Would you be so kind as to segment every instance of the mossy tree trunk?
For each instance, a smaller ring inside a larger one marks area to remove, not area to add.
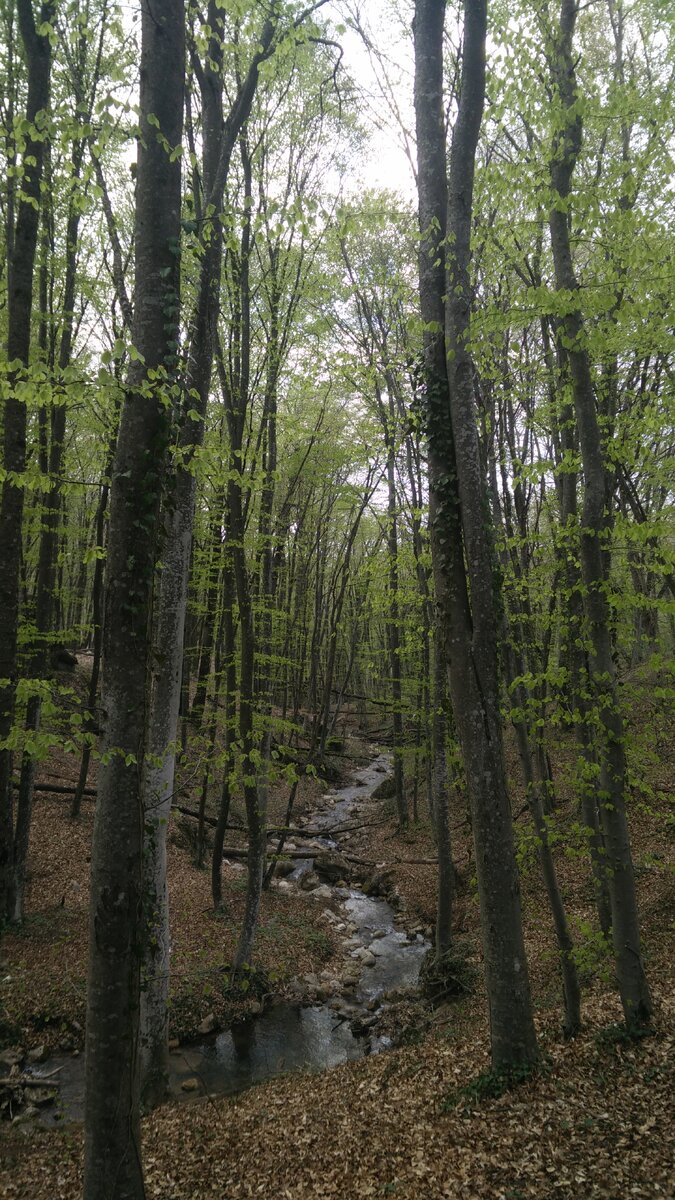
[[[537,1049],[523,937],[521,909],[511,815],[503,755],[497,667],[497,617],[487,489],[480,452],[474,399],[473,366],[467,344],[471,311],[469,271],[474,166],[485,93],[486,3],[480,0],[465,3],[460,93],[447,182],[443,93],[443,48],[444,0],[417,0],[415,11],[415,101],[417,128],[419,210],[422,241],[420,252],[420,295],[425,331],[425,372],[430,483],[430,513],[437,599],[448,651],[450,691],[471,805],[480,904],[493,1066],[501,1071],[536,1061]]]

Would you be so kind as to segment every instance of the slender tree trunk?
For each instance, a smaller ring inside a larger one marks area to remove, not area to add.
[[[64,506],[63,485],[67,407],[63,395],[50,411],[50,441],[48,455],[48,490],[43,504],[38,557],[35,617],[36,635],[32,655],[32,672],[37,679],[45,679],[48,673],[50,650],[54,645],[60,606],[57,569],[60,535],[59,528]],[[80,224],[82,212],[80,184],[86,141],[82,137],[73,144],[70,166],[70,193],[66,226],[65,267],[59,348],[57,386],[71,364],[75,322],[75,308]],[[25,753],[22,762],[17,821],[22,837],[15,843],[13,919],[19,923],[23,917],[23,891],[31,821],[35,770],[35,757]],[[84,90],[88,44],[83,34],[79,37],[73,82],[75,103],[87,124],[90,120],[99,74],[105,23],[103,19],[93,74],[93,86],[87,111]],[[26,729],[37,733],[41,719],[41,698],[39,694],[30,697],[26,719]]]
[[[223,777],[217,823],[215,831],[211,871],[212,900],[215,912],[221,910],[223,905],[221,872],[224,842],[231,800],[231,774],[233,766],[233,746],[236,716],[236,686],[237,680],[235,647],[234,596],[234,583],[229,545],[226,544],[226,550],[223,574],[223,597],[222,650],[225,687],[224,698],[224,722]]]
[[[152,603],[158,553],[158,518],[169,434],[166,399],[171,393],[178,347],[181,179],[180,157],[170,153],[182,142],[185,16],[183,0],[166,0],[161,9],[143,0],[140,106],[135,235],[135,284],[133,342],[140,356],[129,368],[112,479],[104,630],[103,709],[105,716],[105,749],[110,760],[101,765],[92,852],[85,1100],[85,1200],[142,1200],[144,1190],[140,1138],[140,1063],[138,1042],[143,936],[143,833],[145,818],[141,789],[142,764],[148,749]]]
[[[432,740],[432,761],[430,765],[432,780],[433,818],[439,863],[437,897],[435,952],[438,962],[452,946],[452,923],[454,892],[454,874],[448,805],[448,776],[446,747],[447,725],[447,653],[440,641],[443,632],[440,621],[433,651],[434,677]]]
[[[550,805],[550,780],[543,770],[542,757],[526,715],[532,702],[522,681],[528,669],[524,648],[528,645],[525,627],[517,614],[510,618],[504,610],[502,643],[504,650],[506,679],[519,716],[513,719],[529,809],[537,840],[537,851],[551,911],[560,958],[564,1003],[564,1030],[567,1037],[576,1036],[581,1026],[581,993],[573,952],[574,948],[553,858],[545,812]],[[502,529],[504,542],[513,540],[513,529],[505,524],[499,500],[494,449],[490,455],[491,485],[495,522]],[[503,550],[503,567],[508,571],[508,550]],[[516,567],[518,580],[522,587],[519,561]]]
[[[587,680],[600,731],[600,818],[608,867],[607,878],[611,906],[613,942],[619,991],[627,1027],[638,1027],[649,1022],[653,1007],[643,966],[631,852],[625,809],[625,785],[626,773],[623,724],[618,698],[611,642],[609,588],[609,543],[612,527],[612,492],[599,424],[589,357],[584,338],[584,320],[580,305],[574,302],[579,290],[572,257],[567,202],[583,136],[573,54],[573,40],[577,11],[576,0],[561,0],[559,30],[553,35],[550,51],[551,78],[562,107],[562,126],[555,136],[550,164],[551,184],[560,201],[550,211],[549,222],[557,288],[572,299],[563,320],[584,476],[581,546],[581,564],[584,587],[584,609],[590,643]]]
[[[387,538],[389,574],[388,642],[390,665],[392,702],[392,738],[395,796],[399,825],[402,829],[407,827],[409,820],[408,806],[406,797],[402,755],[403,745],[402,690],[401,667],[398,544],[398,525],[395,471],[394,408],[394,397],[390,394],[387,426],[389,446],[387,455],[388,515]]]
[[[4,480],[0,505],[0,719],[0,744],[5,744],[13,725],[18,663],[18,640],[24,498],[23,477],[26,467],[27,408],[17,389],[30,365],[31,322],[35,258],[37,250],[41,183],[45,156],[51,68],[51,48],[48,34],[38,31],[54,18],[55,0],[42,4],[37,28],[31,0],[17,0],[18,22],[27,62],[28,88],[26,107],[27,130],[16,224],[12,230],[7,303],[7,359],[11,367],[2,419]],[[15,844],[12,787],[12,755],[8,747],[0,750],[0,926],[12,914],[15,885],[15,854],[22,862],[27,849],[30,812],[24,813],[19,839]]]
[[[190,721],[198,728],[207,701],[209,681],[212,675],[212,667],[214,648],[218,619],[218,604],[221,587],[221,574],[223,555],[223,514],[225,503],[224,496],[220,493],[214,498],[213,515],[210,525],[209,539],[210,545],[210,560],[208,566],[208,579],[197,672],[197,680],[195,693],[190,711]]]
[[[554,925],[561,970],[563,997],[565,1001],[565,1034],[573,1038],[581,1026],[581,993],[573,953],[574,947],[555,867],[545,815],[552,807],[552,783],[543,746],[536,732],[539,722],[529,716],[534,706],[534,718],[543,713],[542,695],[530,695],[521,680],[538,669],[538,664],[527,660],[527,646],[537,655],[533,645],[534,629],[523,564],[519,554],[514,553],[510,563],[507,545],[513,545],[515,534],[508,502],[508,482],[506,468],[502,467],[503,511],[498,491],[495,446],[493,442],[489,452],[491,494],[496,526],[501,532],[503,571],[513,570],[518,586],[514,590],[514,611],[508,612],[505,604],[502,619],[502,642],[506,679],[517,715],[512,717],[525,785],[526,798],[537,841],[537,852]],[[525,535],[526,521],[521,511],[520,537]]]
[[[92,669],[89,683],[87,707],[90,715],[86,722],[87,731],[91,733],[98,730],[98,721],[95,714],[97,703],[103,641],[104,560],[99,552],[95,559],[92,587],[92,623],[93,634],[92,657]],[[101,486],[95,521],[95,543],[98,550],[103,552],[109,489],[108,478],[112,468],[115,447],[114,443],[110,446],[104,475],[106,480]],[[78,778],[71,809],[71,817],[75,820],[79,818],[82,800],[87,782],[92,746],[88,740],[83,747]]]

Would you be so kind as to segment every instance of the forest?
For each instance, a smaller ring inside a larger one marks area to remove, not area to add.
[[[675,599],[673,234],[675,122],[675,9],[661,0],[0,0],[0,489],[0,1189],[6,1197],[124,1200],[249,1196],[455,1200],[655,1200],[672,1194]]]

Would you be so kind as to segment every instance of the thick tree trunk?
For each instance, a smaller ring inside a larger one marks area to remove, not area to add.
[[[140,1139],[140,1087],[138,1043],[143,932],[143,812],[140,775],[147,750],[153,591],[158,553],[158,513],[164,477],[168,434],[167,404],[176,362],[179,313],[181,161],[169,153],[182,142],[185,16],[183,0],[168,0],[160,9],[143,0],[141,76],[135,239],[135,284],[133,342],[140,356],[129,369],[112,478],[104,631],[103,707],[105,724],[104,744],[109,760],[101,765],[92,852],[85,1100],[85,1200],[139,1200],[144,1194]]]
[[[557,287],[570,298],[563,322],[584,476],[581,546],[581,564],[584,587],[584,608],[590,645],[587,673],[591,702],[598,719],[600,776],[599,812],[607,861],[607,883],[610,896],[613,940],[618,986],[627,1027],[638,1027],[650,1021],[652,1005],[643,964],[631,852],[625,809],[626,772],[623,723],[618,699],[610,629],[611,614],[608,596],[610,539],[612,526],[612,492],[599,423],[589,356],[585,343],[583,314],[576,300],[579,289],[573,262],[569,230],[568,203],[572,177],[582,142],[582,126],[574,67],[573,40],[577,11],[576,0],[562,0],[559,29],[551,41],[550,72],[562,109],[562,125],[554,140],[550,164],[551,184],[559,200],[550,210],[549,223]]]
[[[153,679],[151,723],[149,742],[150,761],[144,764],[143,791],[146,815],[144,831],[145,901],[150,917],[146,926],[141,1022],[141,1062],[143,1102],[148,1107],[163,1098],[168,1068],[167,1017],[170,936],[166,876],[166,834],[174,783],[175,749],[183,660],[183,645],[196,484],[190,462],[203,441],[206,411],[212,375],[219,304],[223,238],[220,217],[232,153],[251,108],[257,84],[260,62],[269,55],[276,24],[265,20],[260,43],[225,121],[222,110],[223,16],[217,0],[210,0],[208,15],[212,35],[204,68],[198,67],[204,114],[204,190],[209,209],[216,215],[203,231],[203,248],[198,295],[192,321],[185,398],[181,411],[180,448],[183,456],[165,512],[166,542],[156,625],[159,653]]]
[[[505,1070],[537,1059],[510,809],[503,759],[497,673],[496,616],[486,488],[480,458],[473,393],[472,365],[466,344],[470,317],[469,263],[474,164],[484,98],[486,7],[484,0],[466,3],[459,110],[453,137],[449,180],[446,193],[442,53],[445,0],[417,0],[415,20],[415,100],[417,127],[419,208],[422,239],[420,255],[420,296],[425,327],[425,363],[429,456],[432,547],[438,604],[447,630],[450,689],[471,804],[481,913],[493,1066]]]

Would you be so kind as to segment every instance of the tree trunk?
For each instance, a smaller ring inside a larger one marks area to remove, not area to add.
[[[63,394],[49,412],[50,440],[47,461],[49,484],[41,515],[35,611],[35,638],[31,656],[31,673],[38,679],[45,679],[48,673],[50,650],[54,648],[60,605],[57,572],[60,538],[59,526],[63,511],[63,474],[65,451],[67,405]],[[61,332],[57,365],[57,387],[71,364],[74,335],[76,290],[80,223],[82,214],[80,184],[86,141],[80,137],[73,144],[70,166],[70,192],[65,237],[65,267],[61,313]],[[17,817],[17,830],[22,832],[15,844],[13,916],[15,923],[23,920],[23,892],[32,813],[35,761],[33,754],[24,754]],[[99,74],[105,24],[102,20],[88,107],[84,95],[88,41],[82,33],[78,40],[72,81],[75,102],[85,124],[90,122]],[[41,722],[41,697],[39,693],[30,697],[26,718],[26,729],[37,732]]]
[[[16,226],[12,230],[7,301],[7,358],[10,368],[2,421],[4,478],[0,510],[0,712],[0,768],[0,923],[12,916],[15,854],[25,855],[30,813],[20,840],[15,844],[12,793],[12,754],[5,744],[13,725],[18,663],[17,646],[18,635],[24,498],[23,477],[26,468],[27,407],[17,388],[29,367],[34,270],[38,236],[41,181],[45,156],[51,68],[51,48],[48,34],[37,31],[43,24],[52,22],[56,0],[42,4],[37,28],[31,0],[18,0],[18,20],[28,68],[25,147]]]
[[[143,766],[143,792],[146,815],[144,840],[145,902],[150,915],[146,929],[141,1020],[141,1062],[143,1102],[149,1107],[164,1096],[168,1069],[167,1012],[170,937],[166,875],[166,834],[174,783],[176,737],[183,661],[183,646],[196,485],[191,462],[202,442],[212,374],[219,306],[223,237],[220,217],[232,153],[251,108],[257,84],[259,65],[271,52],[275,23],[265,19],[260,41],[247,74],[241,82],[226,121],[222,112],[223,16],[217,0],[210,0],[208,12],[211,35],[205,68],[197,67],[204,110],[204,190],[209,209],[217,216],[203,228],[203,250],[197,300],[190,330],[190,349],[184,402],[181,411],[180,446],[182,458],[166,508],[166,548],[161,578],[157,624],[159,654],[153,680],[149,759]]]
[[[497,673],[496,616],[486,487],[480,459],[473,391],[472,364],[467,348],[471,301],[468,275],[475,152],[484,102],[486,7],[484,0],[466,2],[459,110],[453,136],[449,182],[446,186],[442,58],[445,0],[417,0],[415,20],[415,102],[417,126],[420,227],[420,297],[425,328],[425,370],[429,452],[431,529],[437,597],[447,637],[451,697],[471,802],[494,1068],[507,1070],[536,1061],[537,1051],[524,942],[510,807],[503,759]]]
[[[589,639],[587,678],[592,704],[599,720],[600,816],[608,867],[607,875],[612,917],[612,933],[618,985],[627,1027],[638,1027],[650,1022],[652,1003],[643,966],[632,861],[625,808],[625,786],[626,772],[623,724],[618,698],[611,640],[611,614],[609,602],[609,541],[613,524],[611,487],[599,423],[589,356],[585,343],[583,314],[577,300],[579,290],[571,250],[568,208],[572,177],[582,143],[582,127],[573,56],[573,40],[577,11],[576,0],[562,0],[559,28],[553,36],[549,63],[552,81],[562,108],[562,124],[554,139],[550,164],[551,183],[558,199],[549,212],[549,222],[557,288],[570,297],[563,323],[579,437],[584,478],[581,542],[581,563],[584,588],[584,607]]]
[[[181,144],[183,111],[185,14],[183,0],[167,0],[160,10],[143,0],[140,106],[135,235],[135,282],[133,342],[139,355],[129,368],[113,471],[105,605],[102,707],[105,715],[105,759],[100,772],[92,852],[85,1100],[85,1200],[140,1200],[144,1193],[140,1138],[140,1085],[138,1043],[143,933],[143,810],[141,788],[142,763],[149,748],[148,694],[150,681],[152,602],[158,554],[158,518],[169,433],[166,398],[171,395],[178,347],[181,181],[180,158],[167,152]]]
[[[223,574],[223,615],[222,632],[223,648],[222,653],[225,688],[224,701],[224,717],[223,776],[217,824],[215,829],[211,871],[211,885],[214,910],[219,911],[222,907],[222,879],[221,872],[224,842],[231,800],[231,775],[233,764],[233,746],[236,716],[236,687],[237,679],[235,649],[235,625],[233,613],[234,601],[234,584],[230,551],[228,546],[225,556]]]

